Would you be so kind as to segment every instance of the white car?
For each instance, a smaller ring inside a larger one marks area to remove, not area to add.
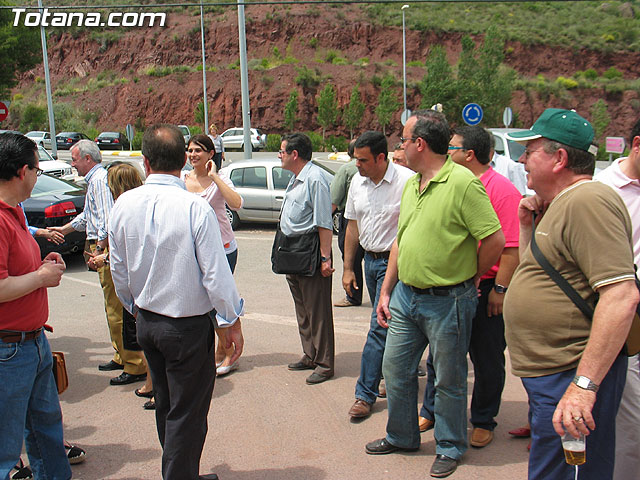
[[[518,163],[520,156],[524,153],[525,147],[521,144],[506,138],[506,134],[525,130],[527,129],[515,128],[489,128],[488,130],[491,132],[495,140],[495,149],[496,153],[503,155]]]
[[[52,149],[51,142],[51,136],[49,132],[43,131],[31,131],[25,134],[25,135],[37,144],[39,145],[42,144],[45,148]]]
[[[189,127],[186,125],[178,125],[178,128],[181,132],[183,136],[185,145],[185,148],[187,148],[189,141],[191,137],[191,133]]]
[[[225,150],[230,149],[237,149],[244,150],[244,135],[242,127],[235,127],[224,131],[220,136],[222,138]],[[266,147],[267,135],[261,133],[257,128],[250,128],[251,134],[252,151],[258,151]]]
[[[54,159],[43,147],[42,145],[38,145],[39,163],[39,167],[46,173],[61,179],[73,182],[78,181],[78,175],[76,169],[69,164],[65,162]]]

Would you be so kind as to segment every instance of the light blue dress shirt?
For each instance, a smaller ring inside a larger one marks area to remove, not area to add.
[[[225,255],[218,224],[214,211],[204,199],[187,191],[183,181],[172,175],[151,174],[143,186],[127,191],[118,198],[111,213],[109,231],[111,272],[117,295],[126,309],[133,313],[138,308],[174,318],[180,318],[206,314],[215,308],[218,327],[229,327],[244,313],[244,302],[239,295]]]
[[[330,186],[331,181],[330,175],[309,160],[297,176],[291,178],[286,190],[281,211],[280,228],[285,235],[302,234],[317,230],[318,227],[332,230]]]
[[[112,195],[107,182],[107,171],[101,164],[97,164],[84,176],[87,183],[87,191],[85,199],[85,203],[83,211],[71,221],[71,226],[77,231],[86,231],[86,236],[88,240],[103,240],[107,238],[108,234],[107,228],[109,215],[114,203]]]

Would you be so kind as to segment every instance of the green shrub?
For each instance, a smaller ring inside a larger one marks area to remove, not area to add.
[[[134,137],[131,143],[131,146],[132,150],[141,150],[144,131],[142,130],[138,130],[136,131],[135,132]]]
[[[317,71],[312,70],[305,66],[299,68],[295,67],[298,74],[295,79],[296,84],[308,89],[315,87],[320,84],[320,80],[319,75]]]
[[[265,151],[272,152],[278,152],[280,148],[281,144],[281,136],[276,134],[268,134],[265,149]]]
[[[316,37],[312,37],[309,41],[309,46],[314,49],[317,48],[318,44],[318,38]]]
[[[354,62],[354,65],[364,67],[368,66],[370,61],[368,57],[362,57]]]
[[[603,77],[611,80],[621,78],[623,77],[623,74],[618,69],[614,67],[611,67],[603,73]]]
[[[562,76],[560,76],[556,79],[556,83],[563,87],[567,89],[574,89],[578,86],[578,82],[575,80],[571,78],[567,78]]]
[[[312,148],[314,152],[317,152],[324,151],[324,143],[322,137],[322,135],[316,132],[310,131],[308,131],[304,133],[308,136],[312,143]]]
[[[414,60],[407,63],[407,66],[412,67],[424,67],[424,63],[418,60]]]
[[[336,151],[342,152],[347,151],[349,142],[347,138],[340,136],[329,136],[326,141],[326,145],[331,149],[332,147],[336,149]]]

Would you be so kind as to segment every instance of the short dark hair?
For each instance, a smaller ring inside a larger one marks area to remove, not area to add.
[[[629,147],[630,149],[633,143],[633,139],[637,136],[640,136],[640,118],[632,128],[629,140]]]
[[[544,151],[549,154],[552,154],[562,148],[567,152],[568,160],[568,169],[578,175],[593,175],[596,162],[595,156],[587,151],[566,145],[556,141],[545,138],[545,142],[543,146]]]
[[[490,156],[491,142],[490,135],[484,128],[477,126],[461,126],[453,129],[453,134],[462,137],[462,147],[466,150],[473,150],[476,157],[479,162],[484,165],[488,164],[490,160]]]
[[[357,138],[354,145],[354,149],[368,147],[373,155],[374,158],[377,158],[379,154],[383,153],[385,157],[385,161],[387,160],[388,150],[387,139],[383,133],[375,131],[366,131]]]
[[[294,133],[283,136],[282,141],[287,141],[286,151],[289,155],[294,150],[298,151],[298,155],[302,160],[307,161],[311,160],[312,152],[312,145],[311,141],[308,136],[302,133]]]
[[[424,139],[434,153],[441,155],[446,155],[448,151],[449,142],[451,135],[449,126],[445,116],[440,112],[432,110],[419,110],[414,115],[417,120],[414,126],[412,136]]]
[[[191,137],[187,145],[194,143],[202,148],[204,151],[216,153],[215,146],[211,138],[207,135],[202,134],[198,134]]]
[[[18,171],[26,164],[31,170],[36,168],[37,151],[38,147],[33,141],[24,135],[12,133],[4,133],[0,135],[0,180],[10,180],[14,177],[18,177]]]
[[[185,149],[184,138],[181,132],[175,125],[167,124],[156,124],[146,129],[143,136],[142,147],[142,153],[148,161],[152,170],[160,172],[169,172],[183,169],[185,162]]]

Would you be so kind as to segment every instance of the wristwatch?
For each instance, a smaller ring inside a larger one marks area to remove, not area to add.
[[[498,293],[503,294],[507,292],[507,287],[499,284],[495,284],[493,287],[494,290]]]
[[[572,382],[580,388],[591,391],[597,392],[600,386],[591,381],[588,377],[576,375]]]

